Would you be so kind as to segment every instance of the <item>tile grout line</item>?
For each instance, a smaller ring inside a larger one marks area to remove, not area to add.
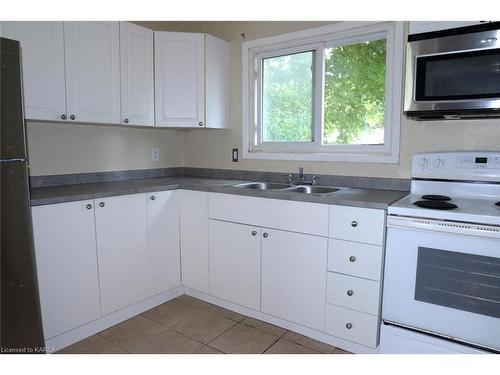
[[[101,331],[95,334],[102,338],[109,343],[123,350],[128,354],[133,354],[133,353],[127,350],[123,347],[117,343],[114,342],[101,335],[102,334],[100,333],[104,331]]]
[[[276,338],[277,339],[262,352],[259,354],[263,354],[265,353],[273,346],[282,338],[280,337],[275,336]]]
[[[203,345],[208,345],[195,338],[190,336],[182,332],[177,330],[174,328],[163,323],[150,318],[142,314],[140,314],[140,315],[154,323],[158,324],[179,334],[185,337],[195,341]]]
[[[295,342],[291,340],[284,337],[282,337],[282,339],[290,343],[295,344],[307,349],[312,350],[320,354],[332,354],[330,353],[326,353],[302,344],[297,342]],[[336,347],[335,346],[333,351],[335,351]]]

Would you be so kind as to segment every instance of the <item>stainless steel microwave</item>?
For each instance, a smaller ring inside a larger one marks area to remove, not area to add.
[[[410,35],[408,39],[405,85],[405,112],[408,117],[420,120],[475,118],[490,117],[500,117],[500,21],[481,25],[432,33]]]

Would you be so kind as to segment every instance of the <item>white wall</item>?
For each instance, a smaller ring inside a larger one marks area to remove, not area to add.
[[[45,175],[96,172],[120,170],[176,167],[183,166],[183,133],[177,131],[160,129],[128,128],[117,126],[42,123],[28,122],[27,127],[28,150],[30,162],[30,172],[31,176]],[[160,148],[160,160],[153,162],[151,158],[151,148]]]
[[[230,41],[231,75],[230,95],[231,99],[230,107],[231,129],[227,131],[190,131],[185,134],[184,166],[191,167],[222,168],[267,171],[295,172],[301,164],[307,173],[408,178],[410,173],[411,155],[416,152],[458,150],[500,150],[500,120],[471,120],[428,122],[418,122],[409,120],[402,116],[401,129],[401,160],[399,164],[386,164],[331,162],[262,161],[258,160],[242,160],[237,163],[231,163],[231,149],[235,147],[242,148],[241,139],[241,44],[243,39],[240,33],[244,33],[247,40],[323,25],[326,22],[190,22],[184,23],[168,22],[164,23],[152,22],[142,22],[145,26],[159,30],[207,32]]]
[[[244,33],[247,40],[323,25],[327,22],[135,22],[156,30],[208,32],[229,41],[231,64],[230,108],[231,130],[198,130],[181,132],[161,129],[136,129],[95,125],[89,125],[32,123],[28,124],[28,136],[32,175],[59,174],[135,169],[173,167],[177,166],[293,172],[302,164],[307,173],[364,176],[394,177],[409,178],[411,155],[416,152],[456,150],[500,150],[500,120],[481,120],[429,122],[415,122],[402,117],[401,132],[401,162],[397,164],[385,164],[330,162],[309,162],[242,160],[238,163],[231,163],[231,149],[237,146],[241,150],[241,43],[243,39],[240,33]],[[151,162],[151,147],[159,147],[161,151],[161,161]]]

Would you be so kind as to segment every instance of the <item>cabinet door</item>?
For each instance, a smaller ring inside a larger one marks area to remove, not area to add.
[[[67,109],[69,121],[104,123],[113,123],[117,124],[121,122],[120,99],[120,85],[119,22],[64,22],[66,69]]]
[[[121,123],[127,125],[154,126],[154,102],[153,71],[153,31],[149,29],[127,22],[120,22],[120,53],[121,57],[120,61],[121,73],[121,113],[122,111]]]
[[[208,247],[208,193],[195,191],[180,190],[180,224],[181,246],[182,270],[182,284],[188,287],[204,292],[208,293],[208,256],[209,252]]]
[[[206,96],[205,100],[206,120],[206,128],[229,128],[229,73],[230,69],[229,64],[229,43],[226,41],[206,33],[206,43],[205,47],[206,59]]]
[[[149,269],[147,242],[147,215],[145,194],[136,194],[95,200],[96,210],[95,214],[96,220],[97,243],[101,300],[102,314],[105,315],[140,301],[150,296],[149,279]]]
[[[272,315],[319,330],[323,329],[324,323],[327,253],[327,238],[263,228],[262,253],[262,312]]]
[[[156,125],[163,127],[200,127],[204,125],[204,71],[205,67],[204,48],[204,34],[194,33],[164,32],[155,32],[155,105]]]
[[[45,338],[50,338],[99,318],[100,314],[99,288],[93,201],[79,201],[75,202],[33,207],[32,211],[38,281],[43,323]]]
[[[23,89],[25,118],[36,120],[46,120],[50,121],[63,120],[66,115],[66,105],[63,26],[63,22],[2,22],[2,36],[8,38],[20,41],[23,79]]]
[[[257,227],[213,220],[209,220],[209,258],[210,294],[222,299],[256,310],[260,310],[260,306],[261,244],[261,228]]]
[[[148,251],[150,292],[151,296],[155,295],[180,285],[180,251],[179,228],[179,206],[177,191],[162,191],[164,192],[147,193],[147,200],[148,230]]]

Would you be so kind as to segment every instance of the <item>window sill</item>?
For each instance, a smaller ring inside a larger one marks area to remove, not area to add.
[[[280,152],[258,151],[250,151],[244,150],[243,155],[243,159],[266,160],[289,160],[312,161],[336,161],[349,162],[372,163],[380,163],[395,164],[399,163],[399,155],[388,154],[360,153],[329,153],[321,152],[323,153],[291,152]]]

